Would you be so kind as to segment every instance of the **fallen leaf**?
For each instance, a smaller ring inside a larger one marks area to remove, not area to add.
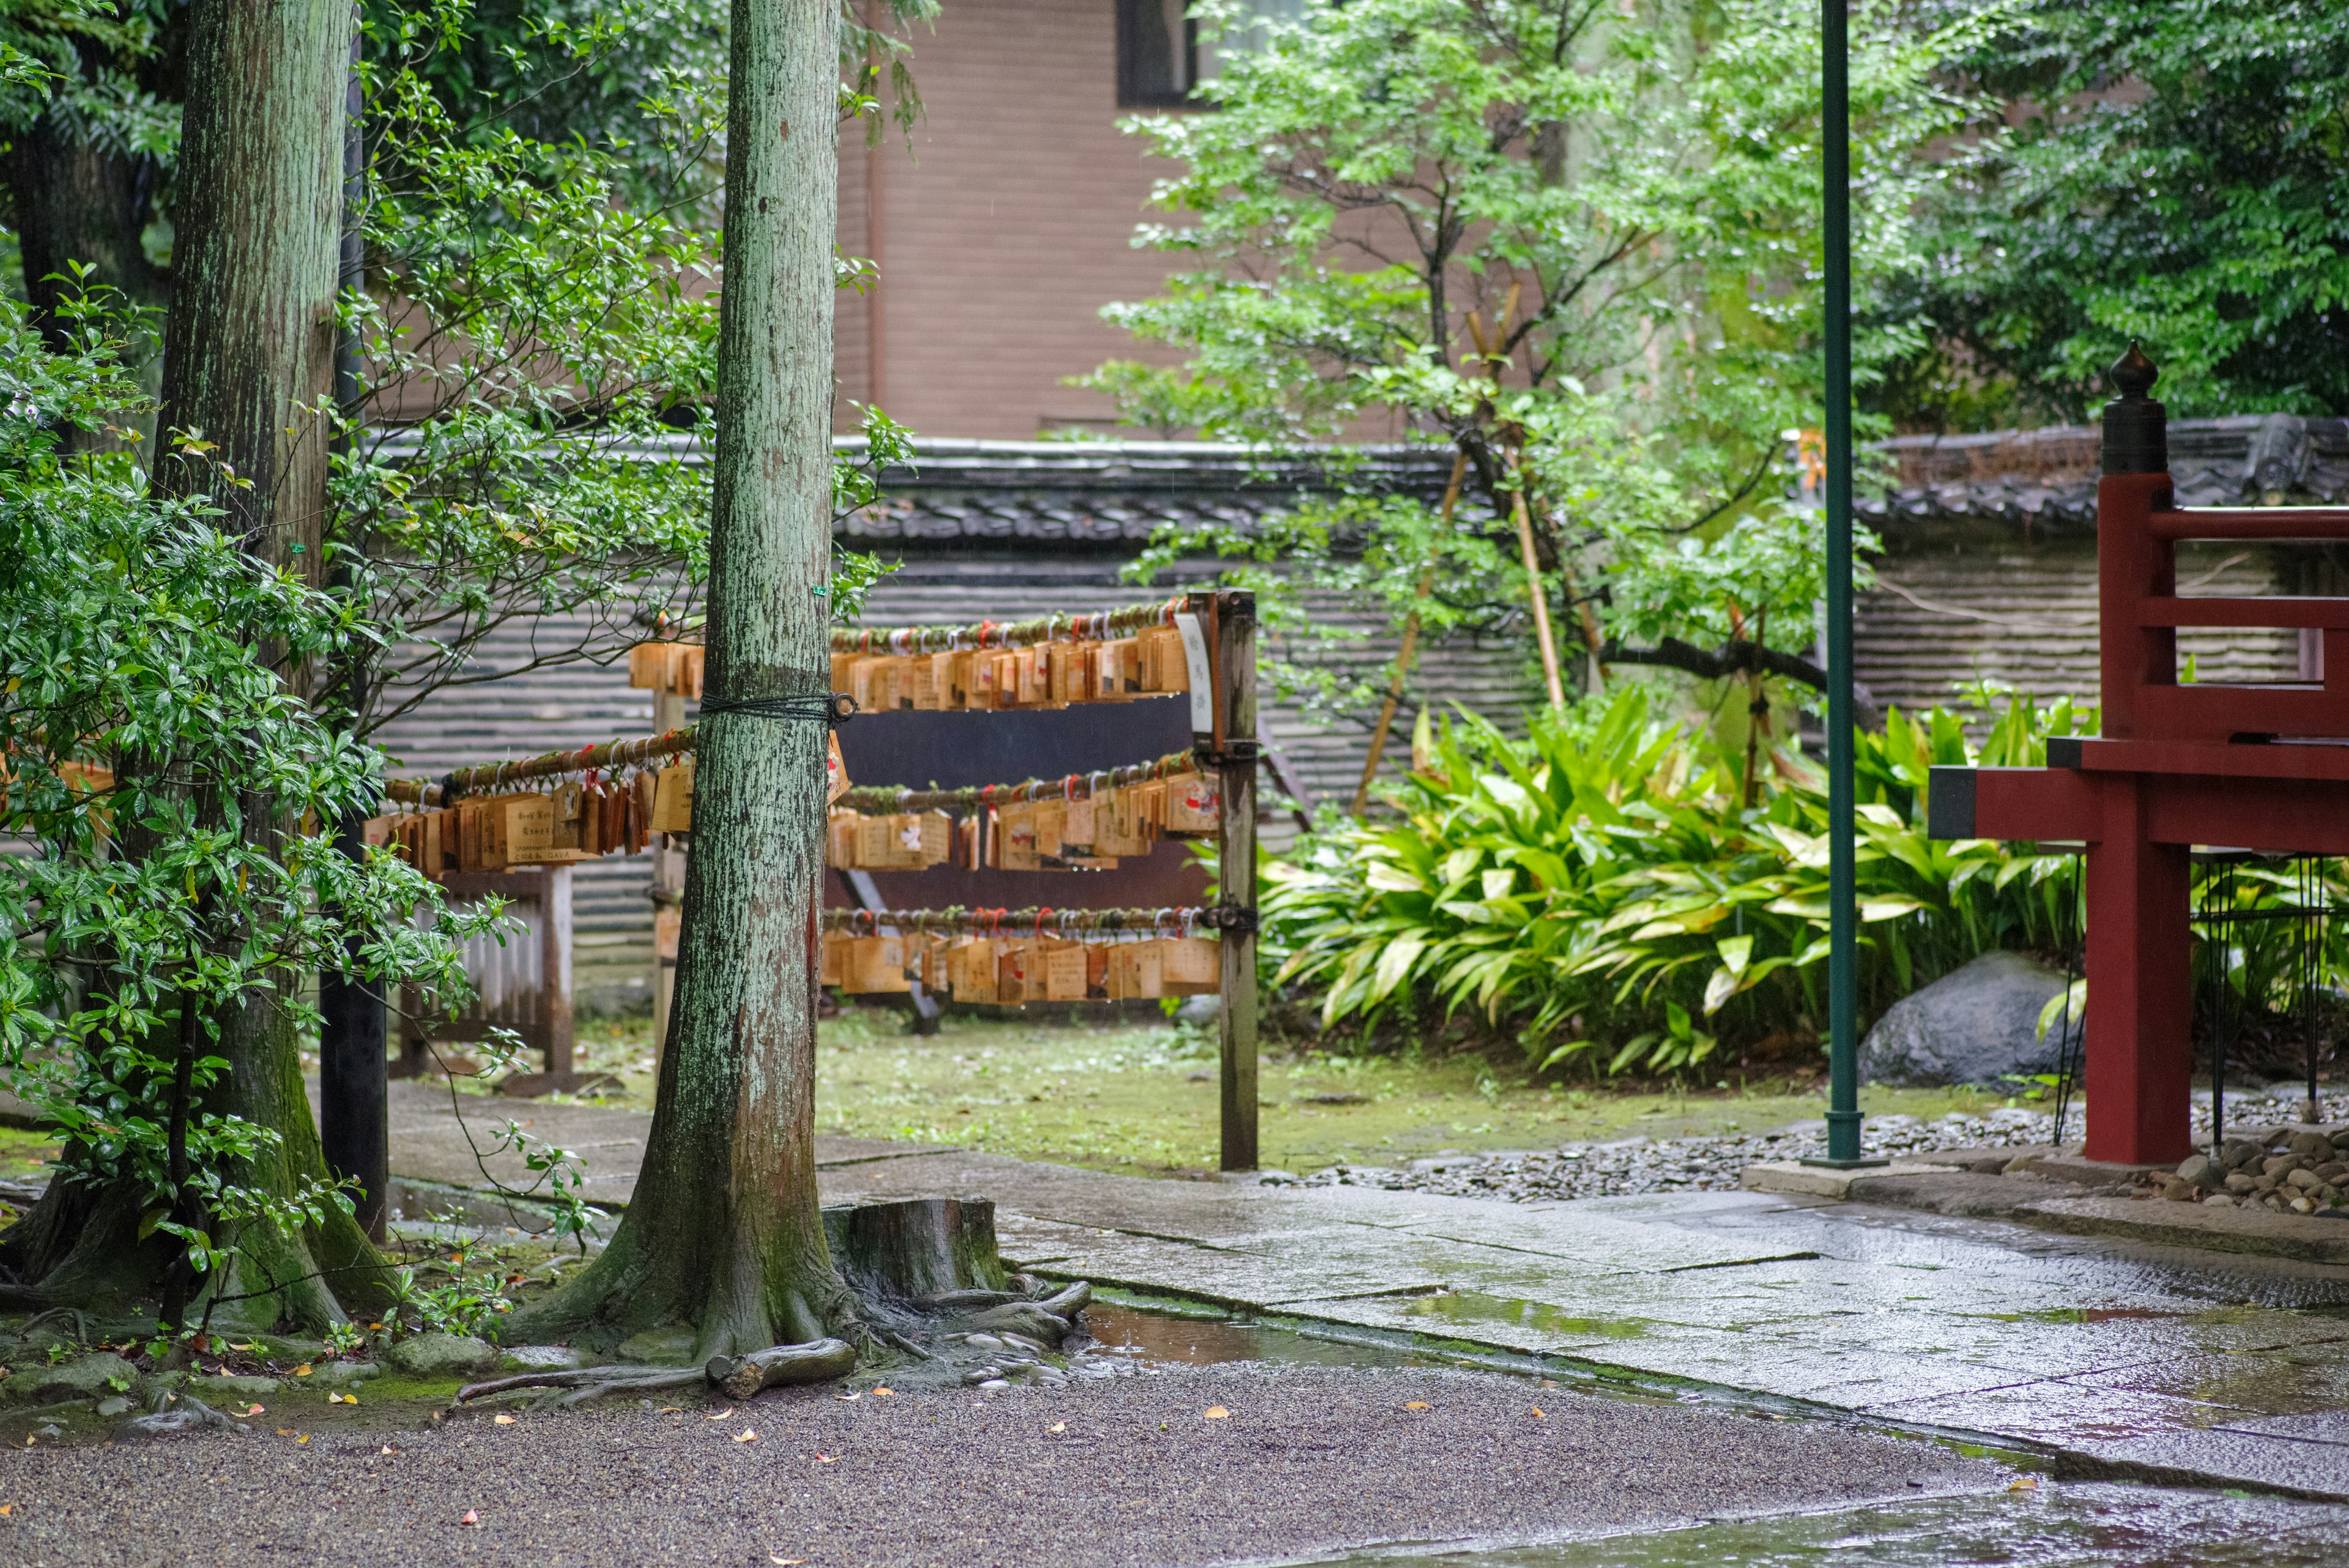
[[[515,1417],[509,1414],[501,1413],[493,1417],[493,1424],[502,1425],[507,1425],[515,1424]]]
[[[276,1435],[285,1436],[294,1436],[293,1429],[289,1428],[276,1428]]]
[[[379,1322],[371,1322],[367,1326],[372,1331],[381,1331],[385,1325]]]
[[[395,1455],[399,1451],[390,1445],[384,1445],[378,1452],[382,1455]]]
[[[683,1414],[682,1407],[670,1407],[661,1408],[656,1413],[662,1414]]]
[[[229,1349],[236,1351],[250,1351],[258,1348],[257,1345],[253,1343],[241,1344],[232,1343],[228,1345]]]
[[[2012,1481],[2006,1490],[2010,1492],[2021,1492],[2037,1490],[2039,1485],[2038,1479],[2034,1476],[2024,1475]]]
[[[732,1440],[738,1443],[750,1442],[757,1440],[758,1435],[754,1429],[747,1428],[735,1435]]]
[[[730,1418],[732,1413],[731,1407],[706,1415],[706,1419],[712,1421],[720,1421]]]
[[[895,1397],[895,1390],[885,1386],[877,1386],[870,1391],[875,1397]]]
[[[1419,1401],[1410,1401],[1403,1407],[1407,1410],[1425,1410],[1433,1407],[1428,1402]]]
[[[781,1568],[799,1568],[799,1565],[804,1564],[809,1560],[785,1558],[778,1555],[771,1554],[770,1559],[771,1563],[781,1565]]]
[[[9,1517],[13,1512],[13,1504],[0,1504],[0,1517]]]
[[[836,1462],[836,1457],[827,1455],[818,1452],[812,1456],[818,1463],[830,1464]]]
[[[481,1523],[477,1511],[469,1509],[462,1516],[459,1522],[460,1526],[476,1527]]]
[[[854,1402],[860,1399],[862,1396],[858,1394],[847,1394],[834,1397],[844,1402]]]
[[[1531,1412],[1534,1417],[1539,1418],[1546,1418],[1546,1412],[1537,1406],[1531,1407]]]
[[[1065,1421],[1054,1424],[1046,1429],[1049,1433],[1063,1433],[1066,1428]]]
[[[327,1401],[330,1405],[338,1403],[357,1406],[359,1402],[354,1394],[330,1393],[327,1397]]]
[[[1549,1379],[1541,1379],[1539,1386],[1544,1388],[1554,1388],[1558,1386],[1557,1383]]]
[[[265,1407],[256,1402],[239,1413],[242,1417],[249,1417],[265,1413]]]
[[[1212,1406],[1203,1412],[1202,1419],[1220,1419],[1229,1417],[1229,1412],[1226,1407],[1219,1406]]]
[[[296,1434],[295,1440],[298,1445],[306,1444],[310,1439],[310,1436],[305,1433]]]
[[[294,1373],[295,1376],[308,1376],[312,1375],[314,1369],[312,1364],[305,1363],[296,1366]]]

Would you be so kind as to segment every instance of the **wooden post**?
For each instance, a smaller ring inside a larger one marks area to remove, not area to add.
[[[573,867],[556,864],[544,869],[541,904],[541,1008],[544,1032],[544,1071],[557,1086],[567,1089],[573,1086],[574,1024],[572,986],[574,919],[572,892]]]
[[[1240,916],[1221,930],[1220,1082],[1221,1095],[1220,1169],[1251,1171],[1259,1166],[1255,909],[1257,906],[1257,712],[1253,594],[1224,589],[1214,596],[1216,698],[1219,781],[1218,875],[1223,908]]]
[[[685,853],[670,846],[668,834],[655,835],[651,849],[651,884],[647,893],[655,908],[655,956],[653,983],[655,1058],[657,1068],[665,1050],[675,985],[685,867]],[[657,690],[654,701],[654,733],[667,734],[684,726],[686,701],[682,694],[670,690]]]

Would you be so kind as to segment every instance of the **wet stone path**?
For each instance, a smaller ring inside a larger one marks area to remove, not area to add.
[[[1537,1370],[1569,1386],[1640,1386],[1986,1441],[2042,1457],[2061,1474],[2190,1480],[2349,1501],[2349,1267],[2204,1251],[1869,1205],[1748,1191],[1692,1189],[1514,1201],[1354,1184],[1274,1186],[1140,1179],[953,1149],[821,1139],[820,1179],[827,1201],[945,1194],[992,1199],[1005,1256],[1036,1272],[1390,1346],[1441,1345]],[[559,1137],[587,1147],[595,1194],[610,1202],[632,1181],[641,1130],[586,1107],[531,1106]],[[426,1118],[420,1104],[395,1113],[395,1170],[421,1179],[463,1183],[447,1136],[400,1137]],[[2045,1138],[2045,1127],[2014,1121],[1961,1128],[1968,1145]]]

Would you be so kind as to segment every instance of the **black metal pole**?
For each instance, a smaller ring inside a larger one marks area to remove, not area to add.
[[[347,951],[348,969],[321,970],[320,1143],[329,1168],[337,1178],[356,1178],[360,1187],[356,1217],[364,1230],[379,1240],[384,1235],[388,1184],[387,1023],[382,989],[360,978],[355,943]],[[346,292],[365,287],[361,219],[364,199],[363,101],[358,75],[360,43],[354,35],[347,98],[345,159],[346,184],[339,286]],[[363,390],[356,335],[346,331],[336,348],[336,398],[346,421],[357,419]],[[355,724],[367,711],[368,671],[363,655],[355,651],[337,682],[347,719]],[[355,860],[364,857],[364,814],[354,811],[336,824],[336,848]],[[336,439],[338,452],[351,449],[347,431]]]
[[[1826,739],[1829,789],[1830,929],[1828,1005],[1830,1063],[1827,1158],[1837,1163],[1858,1161],[1862,1117],[1857,1106],[1857,949],[1851,527],[1852,475],[1849,182],[1847,0],[1822,0],[1822,41],[1825,261],[1826,634],[1828,671]]]

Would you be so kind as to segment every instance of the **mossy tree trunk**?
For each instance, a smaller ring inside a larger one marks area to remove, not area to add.
[[[676,993],[647,1159],[620,1227],[605,1253],[563,1293],[508,1323],[507,1338],[567,1334],[605,1345],[637,1328],[682,1324],[698,1329],[697,1359],[740,1354],[849,1327],[855,1308],[830,1258],[818,1210],[813,1158],[814,1005],[818,990],[826,732],[819,722],[736,712],[703,718]],[[709,608],[709,689],[716,698],[741,700],[822,691],[828,686],[826,581],[830,557],[833,265],[836,199],[836,5],[833,0],[734,0],[732,17],[715,482]]]
[[[257,559],[317,581],[331,425],[322,408],[333,389],[346,77],[355,20],[349,0],[197,0],[191,14],[187,86],[176,202],[172,299],[167,320],[156,485],[170,494],[206,494],[226,515],[222,523]],[[208,1295],[250,1297],[222,1303],[215,1322],[320,1328],[346,1315],[338,1299],[380,1306],[381,1259],[354,1222],[332,1210],[325,1225],[300,1236],[256,1223],[237,1235],[234,1266],[206,1282]],[[277,1131],[283,1145],[230,1179],[284,1194],[327,1176],[300,1072],[292,1022],[278,999],[301,980],[290,968],[277,977],[278,992],[255,991],[217,1017],[218,1052],[231,1065],[206,1106]],[[60,1184],[44,1202],[81,1214],[68,1243],[58,1224],[32,1227],[47,1243],[41,1289],[53,1298],[110,1305],[153,1275],[168,1251],[136,1239],[136,1216],[119,1202],[75,1200]],[[244,813],[249,833],[276,849],[290,825],[273,822],[257,796]],[[196,458],[178,453],[181,437],[200,432],[211,449]],[[302,690],[308,672],[287,663],[281,670],[290,688]]]

